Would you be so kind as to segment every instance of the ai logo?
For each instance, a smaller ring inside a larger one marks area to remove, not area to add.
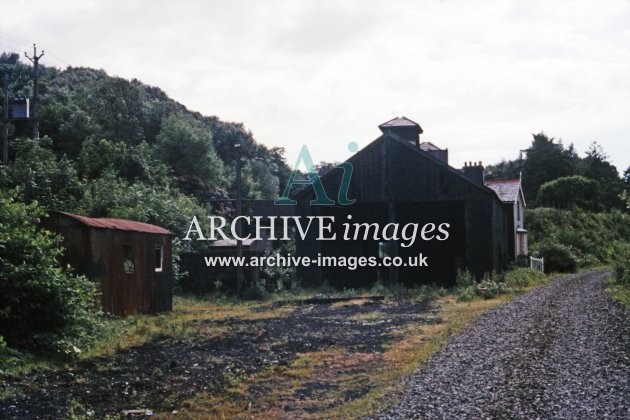
[[[297,201],[290,199],[289,195],[293,185],[311,185],[316,195],[316,199],[310,201],[310,205],[335,205],[336,203],[328,197],[326,193],[320,178],[313,164],[313,161],[306,145],[304,145],[300,152],[296,163],[288,181],[282,197],[274,201],[274,205],[297,205]],[[352,164],[348,162],[344,162],[335,167],[343,169],[343,174],[336,202],[340,205],[351,205],[357,200],[349,199],[347,195],[349,188],[353,170]],[[303,162],[307,170],[308,179],[296,179],[299,172],[299,166]],[[355,141],[348,144],[348,150],[353,153],[358,150],[358,145]]]

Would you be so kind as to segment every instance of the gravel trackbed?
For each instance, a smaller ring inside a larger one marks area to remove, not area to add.
[[[607,296],[604,281],[610,272],[598,270],[579,274],[563,276],[484,315],[459,335],[455,337],[420,370],[405,381],[404,394],[391,406],[390,410],[379,415],[379,419],[436,418],[556,418],[577,419],[630,418],[630,332],[629,313]]]

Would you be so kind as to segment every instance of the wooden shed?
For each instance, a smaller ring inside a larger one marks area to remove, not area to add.
[[[346,221],[352,217],[352,223],[376,223],[381,226],[391,223],[418,223],[437,222],[450,224],[450,237],[444,241],[419,241],[405,248],[394,241],[385,244],[372,239],[349,241],[341,239],[326,241],[316,240],[314,234],[296,242],[296,253],[316,259],[318,255],[331,256],[378,256],[385,246],[390,256],[399,256],[405,259],[420,254],[428,257],[428,267],[366,267],[349,270],[344,267],[299,267],[299,274],[307,284],[317,284],[326,281],[336,286],[353,287],[366,287],[378,280],[411,284],[435,283],[449,285],[454,284],[458,269],[467,269],[479,277],[486,272],[501,271],[507,266],[510,256],[508,247],[509,227],[505,209],[496,193],[483,184],[483,167],[478,163],[460,171],[448,165],[448,153],[438,155],[422,147],[419,138],[422,130],[418,124],[404,117],[394,119],[379,126],[383,134],[349,159],[354,169],[347,196],[357,201],[351,205],[319,206],[309,205],[315,194],[312,188],[306,188],[296,195],[296,213],[301,216],[335,216],[335,220]],[[322,176],[322,183],[328,196],[335,197],[342,181],[343,171],[333,170]],[[340,230],[336,238],[343,237]]]
[[[158,226],[129,220],[106,218],[92,218],[68,213],[52,211],[41,223],[45,229],[61,234],[63,238],[64,253],[62,262],[75,268],[78,273],[86,275],[100,286],[102,308],[106,312],[124,316],[136,313],[154,313],[172,310],[172,288],[173,280],[171,246],[173,234],[168,230]]]

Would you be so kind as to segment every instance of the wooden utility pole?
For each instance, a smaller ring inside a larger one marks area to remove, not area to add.
[[[34,69],[34,81],[33,104],[33,139],[39,139],[39,99],[38,90],[39,68],[39,59],[45,54],[43,49],[38,57],[37,53],[36,44],[33,44],[33,56],[29,57],[25,51],[25,56],[33,63]]]
[[[3,75],[3,133],[3,163],[6,167],[8,164],[8,135],[9,129],[8,96],[8,90],[9,74],[6,70]]]
[[[243,248],[241,239],[242,235],[241,221],[239,217],[236,226],[236,231],[238,236],[237,241],[237,264],[236,268],[237,280],[237,293],[241,293],[243,291],[244,279],[244,273],[243,266],[239,263],[243,254]],[[242,216],[242,195],[241,162],[241,144],[239,143],[234,145],[236,152],[236,186],[237,190],[236,207],[236,217]]]

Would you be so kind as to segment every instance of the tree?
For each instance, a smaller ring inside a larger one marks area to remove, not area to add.
[[[189,118],[178,114],[174,114],[163,120],[160,132],[157,137],[156,149],[159,157],[173,168],[178,175],[193,175],[206,185],[217,186],[224,186],[225,184],[223,164],[214,151],[212,144],[212,134],[202,126]]]
[[[99,140],[89,139],[83,143],[81,152],[78,157],[78,165],[81,175],[90,179],[97,179],[107,172],[112,172],[129,181],[141,181],[158,186],[166,186],[170,184],[169,169],[165,164],[155,157],[152,149],[147,143],[143,142],[138,145],[130,145],[120,142],[114,142],[104,139]]]
[[[16,160],[10,172],[11,186],[18,188],[20,200],[27,203],[35,201],[49,210],[55,210],[72,211],[76,209],[84,193],[84,184],[79,178],[73,163],[65,156],[57,157],[52,150],[52,140],[46,137],[38,140],[24,139],[15,142]]]
[[[518,159],[509,161],[504,160],[499,163],[495,165],[490,165],[486,166],[485,170],[485,174],[487,178],[505,179],[514,178],[518,178],[523,171],[524,161],[523,159]]]
[[[250,198],[267,199],[272,200],[277,199],[279,192],[279,182],[278,177],[273,174],[268,163],[263,160],[253,160],[246,165],[247,170],[251,175],[253,186],[253,190],[258,193],[256,197],[247,197]]]
[[[625,190],[624,182],[619,176],[617,169],[608,161],[608,157],[602,146],[593,141],[586,153],[586,157],[581,161],[581,174],[589,178],[594,180],[599,184],[598,189],[598,197],[603,208],[607,210],[614,209],[625,209],[625,203],[621,196]]]
[[[527,155],[523,167],[523,188],[527,201],[531,202],[537,197],[540,186],[546,182],[562,177],[574,175],[576,170],[576,165],[579,159],[571,144],[566,150],[561,142],[554,142],[554,139],[549,137],[542,132],[533,136],[533,140],[531,146],[527,150]]]
[[[131,183],[110,170],[104,172],[101,176],[87,183],[85,196],[81,203],[80,213],[96,217],[111,217],[129,219],[164,226],[179,236],[183,236],[193,215],[203,220],[207,211],[199,206],[193,198],[182,194],[178,191],[167,186],[153,186],[141,181],[135,181]]]
[[[545,183],[541,187],[537,197],[538,203],[543,206],[565,209],[576,206],[586,210],[596,211],[604,209],[600,196],[599,185],[597,181],[581,176],[571,176],[567,177],[562,177]]]

